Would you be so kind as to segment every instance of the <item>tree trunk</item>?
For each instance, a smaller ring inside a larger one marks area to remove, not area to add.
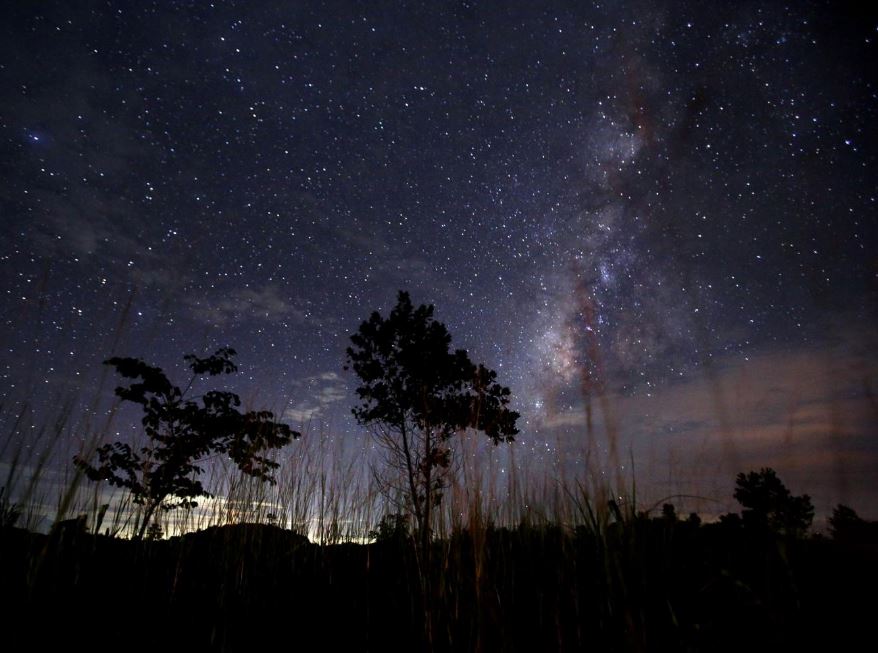
[[[421,506],[417,493],[417,471],[414,467],[406,430],[404,426],[400,431],[402,437],[403,449],[409,486],[409,491],[414,512],[417,530],[419,535],[421,526],[422,516]]]
[[[422,567],[421,571],[424,600],[426,651],[433,651],[433,609],[434,603],[432,590],[431,522],[433,497],[432,480],[433,459],[431,448],[431,429],[425,428],[425,448],[424,465],[425,495],[423,505],[423,519],[420,536],[421,558]]]
[[[432,478],[432,473],[433,461],[431,447],[432,442],[430,429],[428,427],[425,431],[424,476],[425,486],[425,494],[423,508],[423,520],[421,536],[421,544],[425,562],[428,562],[433,497]]]

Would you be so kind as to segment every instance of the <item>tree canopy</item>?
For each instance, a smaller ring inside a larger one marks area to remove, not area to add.
[[[452,455],[447,442],[453,434],[468,429],[482,432],[495,444],[514,441],[519,414],[508,408],[511,390],[496,382],[497,372],[472,362],[464,349],[451,350],[451,336],[443,323],[434,320],[434,306],[420,305],[415,309],[407,292],[399,291],[397,304],[385,319],[376,310],[351,338],[352,346],[347,348],[346,369],[352,369],[360,380],[356,392],[359,402],[352,411],[359,424],[373,427],[386,452],[390,469],[401,474],[410,509],[423,537],[428,537],[431,509],[441,502],[445,471],[449,466]]]
[[[747,474],[739,473],[736,480],[735,499],[744,507],[742,518],[745,525],[767,528],[775,532],[793,536],[803,535],[813,522],[814,510],[809,495],[793,496],[772,468],[763,468],[758,472],[752,471]]]
[[[202,463],[209,455],[220,454],[228,456],[243,473],[270,483],[275,482],[272,473],[278,464],[262,454],[268,450],[282,447],[301,435],[285,424],[277,422],[270,411],[240,411],[239,395],[225,391],[209,391],[196,398],[188,397],[189,392],[198,377],[234,373],[237,369],[232,359],[236,353],[232,348],[222,348],[206,358],[189,355],[183,357],[193,374],[185,390],[173,385],[161,369],[147,364],[142,359],[114,357],[104,362],[132,383],[116,388],[115,394],[123,400],[141,405],[143,413],[142,423],[148,443],[138,448],[121,442],[102,445],[95,452],[98,461],[94,465],[84,457],[74,456],[74,462],[91,480],[108,482],[112,485],[130,490],[135,504],[145,506],[137,537],[141,539],[155,510],[197,506],[196,497],[210,497],[198,477],[203,471]]]

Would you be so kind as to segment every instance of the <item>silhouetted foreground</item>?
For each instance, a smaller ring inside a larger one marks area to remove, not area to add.
[[[871,632],[878,561],[874,527],[853,539],[789,539],[739,523],[699,524],[696,518],[681,522],[668,510],[664,517],[611,524],[600,537],[582,528],[572,533],[550,526],[461,533],[435,545],[432,606],[435,650],[530,651],[575,650],[616,651],[751,651],[854,650],[854,642]],[[389,537],[377,544],[319,546],[276,526],[242,525],[213,528],[167,541],[116,540],[67,526],[47,536],[9,528],[0,531],[0,583],[5,598],[3,644],[4,650],[41,650],[74,643],[92,651],[255,651],[263,647],[275,650],[421,650],[424,615],[413,545],[403,537]]]

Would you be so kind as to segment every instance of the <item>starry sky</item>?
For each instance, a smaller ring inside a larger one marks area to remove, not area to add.
[[[841,500],[878,519],[878,415],[876,179],[876,16],[847,3],[547,2],[543,3],[169,2],[6,3],[0,11],[0,371],[4,428],[27,405],[37,423],[68,414],[72,442],[102,420],[113,382],[100,362],[111,355],[139,356],[183,379],[182,354],[231,345],[241,367],[232,385],[250,406],[273,409],[293,425],[359,443],[362,435],[350,417],[355,381],[342,367],[349,337],[373,310],[389,311],[402,288],[418,303],[432,303],[458,346],[497,371],[522,415],[514,465],[555,475],[635,468],[640,490],[656,498],[679,491],[726,498],[738,471],[772,465],[795,493],[809,492],[822,514]]]

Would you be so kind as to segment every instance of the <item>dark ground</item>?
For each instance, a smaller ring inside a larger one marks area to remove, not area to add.
[[[582,529],[572,534],[553,527],[488,530],[476,538],[465,532],[435,545],[433,579],[434,649],[461,651],[664,651],[853,650],[867,641],[875,615],[878,568],[875,541],[838,542],[823,538],[787,541],[774,535],[721,524],[698,526],[687,522],[639,519],[623,526],[615,524],[601,539]],[[403,539],[373,544],[318,546],[299,535],[273,526],[242,525],[217,528],[157,542],[137,542],[92,535],[71,527],[45,535],[5,528],[0,536],[0,583],[4,600],[3,637],[6,651],[82,646],[87,650],[161,651],[336,650],[423,650],[423,605],[414,552]]]

